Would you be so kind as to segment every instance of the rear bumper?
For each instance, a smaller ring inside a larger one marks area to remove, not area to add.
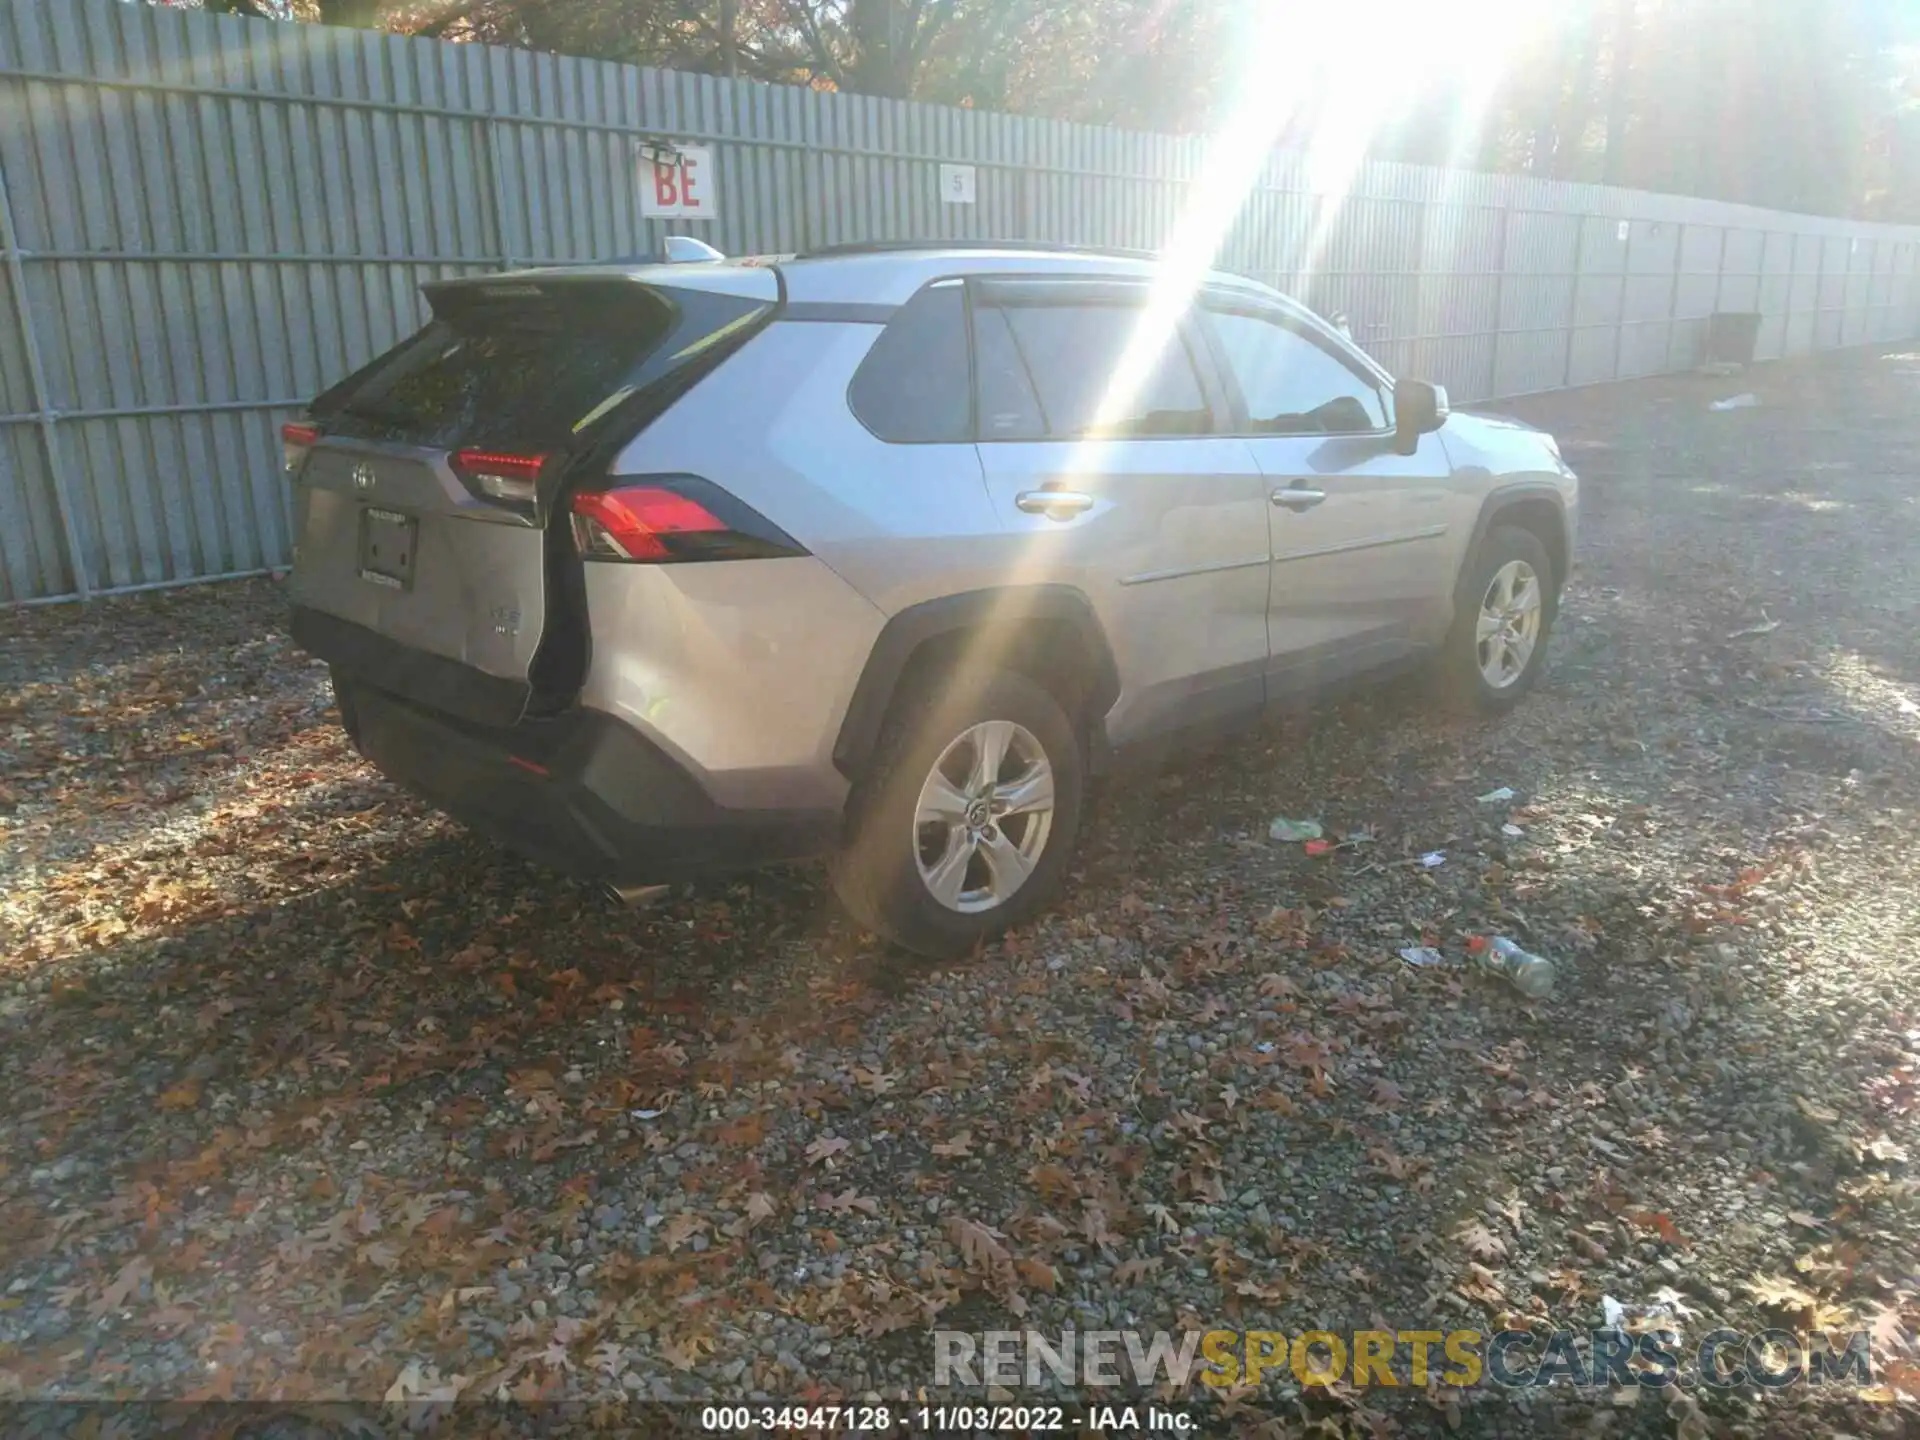
[[[461,823],[534,861],[575,877],[623,885],[652,883],[819,854],[833,845],[841,831],[838,811],[736,810],[716,805],[692,777],[641,735],[611,716],[590,709],[502,728],[475,724],[422,708],[337,668],[333,671],[344,723],[359,751],[383,773]]]

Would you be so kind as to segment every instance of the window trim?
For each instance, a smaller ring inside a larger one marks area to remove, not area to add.
[[[1357,356],[1295,315],[1258,297],[1212,291],[1198,297],[1193,317],[1203,333],[1229,399],[1233,435],[1246,440],[1313,438],[1322,440],[1390,437],[1396,433],[1392,379],[1376,366],[1355,364]],[[1331,432],[1315,429],[1253,430],[1247,401],[1221,339],[1205,317],[1216,313],[1234,314],[1265,321],[1291,333],[1329,356],[1377,394],[1385,423],[1369,429]]]
[[[1232,400],[1208,336],[1199,324],[1197,304],[1190,303],[1177,319],[1174,331],[1193,369],[1210,421],[1209,429],[1191,434],[1121,434],[1097,437],[1048,435],[1020,438],[982,435],[978,421],[977,339],[973,319],[976,303],[991,307],[1105,305],[1120,308],[1144,308],[1150,299],[1151,282],[1136,277],[1099,274],[1073,275],[994,272],[967,275],[969,368],[972,381],[976,444],[1037,444],[1070,445],[1129,443],[1159,443],[1232,438]],[[1044,419],[1045,408],[1034,385],[1034,399]]]

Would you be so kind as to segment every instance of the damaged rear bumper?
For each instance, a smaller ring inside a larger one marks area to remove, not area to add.
[[[473,723],[421,707],[336,667],[333,675],[344,723],[358,750],[383,773],[453,818],[529,859],[572,876],[622,886],[654,883],[821,854],[838,840],[842,816],[830,811],[744,810],[721,807],[667,754],[621,721],[591,709],[500,727]]]

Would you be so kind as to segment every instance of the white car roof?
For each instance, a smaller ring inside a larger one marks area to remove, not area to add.
[[[1161,273],[1162,261],[1144,254],[1009,243],[1005,245],[878,245],[870,249],[851,247],[812,254],[734,257],[712,262],[659,263],[639,260],[531,268],[440,283],[480,285],[576,278],[623,279],[637,283],[708,290],[771,303],[779,299],[783,281],[789,302],[892,307],[904,304],[926,284],[942,278],[992,273],[1150,279]],[[1326,323],[1304,306],[1271,287],[1234,273],[1211,269],[1203,272],[1201,283],[1212,290],[1236,291],[1284,309],[1311,327],[1332,334]]]
[[[1002,247],[968,246],[847,250],[781,260],[789,300],[828,303],[902,304],[930,281],[951,276],[1002,273],[1151,279],[1161,271],[1161,262],[1150,257],[1109,252],[1009,245]],[[1277,298],[1277,293],[1244,277],[1210,269],[1205,276],[1207,283]]]
[[[1003,246],[911,246],[837,249],[816,254],[736,257],[713,262],[669,263],[626,261],[530,268],[486,276],[464,277],[457,283],[482,284],[564,278],[628,279],[638,283],[696,288],[770,300],[778,297],[777,265],[790,300],[817,303],[899,305],[931,281],[949,276],[1000,273],[1152,279],[1160,270],[1162,262],[1145,255],[1011,244]],[[1271,288],[1230,272],[1210,270],[1203,275],[1208,286],[1245,291],[1274,301],[1285,298]]]

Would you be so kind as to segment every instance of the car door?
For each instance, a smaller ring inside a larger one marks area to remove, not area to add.
[[[1190,315],[1168,317],[1149,307],[1146,283],[997,277],[968,283],[975,361],[978,449],[999,522],[1019,541],[1012,553],[1013,581],[1069,583],[1087,596],[1104,627],[1121,675],[1121,695],[1107,718],[1108,739],[1122,745],[1189,725],[1212,726],[1257,714],[1264,699],[1268,548],[1266,482],[1244,442],[1226,435],[1226,401]]]
[[[1304,318],[1255,297],[1208,295],[1201,318],[1228,386],[1237,424],[1268,483],[1271,566],[1268,611],[1272,691],[1307,687],[1404,656],[1428,640],[1447,612],[1451,466],[1437,434],[1423,435],[1413,455],[1396,452],[1389,388],[1364,360]]]

